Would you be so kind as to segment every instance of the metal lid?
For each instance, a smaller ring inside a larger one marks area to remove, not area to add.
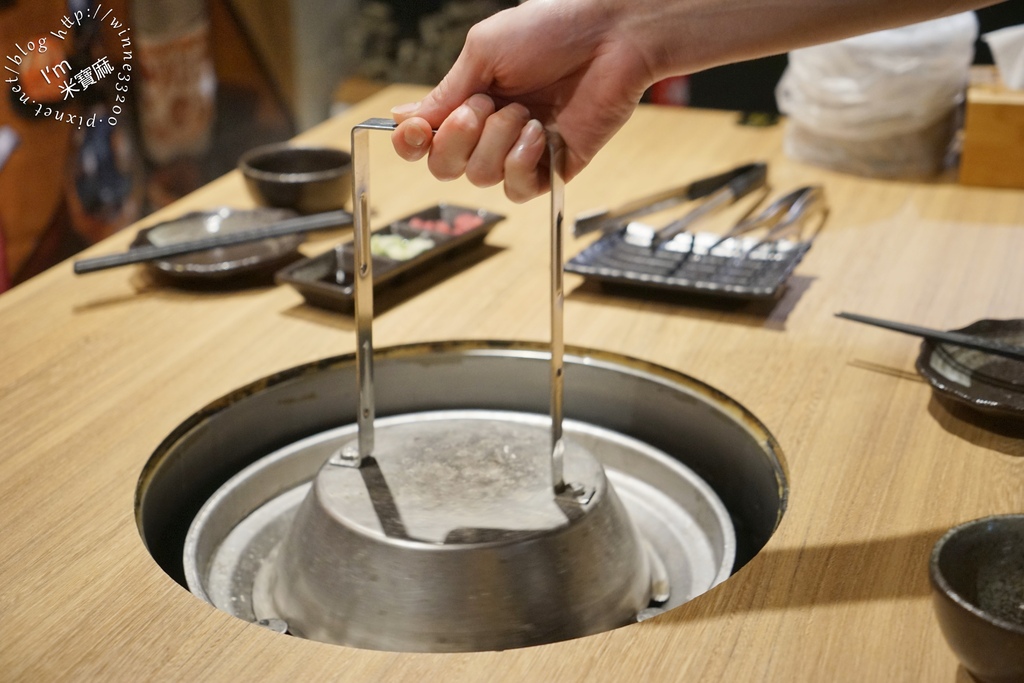
[[[551,487],[549,439],[542,430],[524,430],[521,425],[505,421],[469,419],[457,420],[433,420],[394,425],[378,434],[372,461],[359,468],[329,465],[319,473],[316,483],[322,504],[342,521],[367,534],[433,543],[464,543],[476,539],[493,539],[531,531],[542,532],[569,524],[565,503],[554,496]],[[570,480],[577,491],[593,493],[607,484],[599,463],[578,447],[567,453]]]
[[[581,635],[629,623],[651,600],[651,570],[648,554],[631,519],[609,483],[599,462],[583,447],[570,441],[565,452],[565,473],[574,484],[556,496],[550,488],[549,432],[544,426],[492,416],[455,412],[429,417],[421,415],[378,426],[374,454],[357,467],[327,463],[320,470],[276,554],[256,580],[254,603],[258,614],[281,618],[293,634],[329,642],[409,651],[503,649]]]

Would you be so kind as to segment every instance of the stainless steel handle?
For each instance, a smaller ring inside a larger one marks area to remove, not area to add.
[[[333,463],[360,467],[373,453],[374,439],[375,400],[373,374],[373,344],[372,340],[373,300],[372,260],[370,251],[369,188],[369,154],[368,133],[375,130],[393,132],[397,122],[386,118],[372,118],[355,126],[350,134],[353,169],[355,279],[354,284],[354,304],[357,339],[356,354],[358,395],[357,446],[345,448],[331,459]],[[551,282],[550,305],[551,334],[550,365],[551,467],[554,493],[564,492],[562,425],[563,417],[564,347],[563,324],[564,288],[563,282],[564,162],[564,143],[556,131],[548,130],[546,134],[550,166],[551,234]]]
[[[564,345],[563,325],[564,313],[564,253],[563,226],[564,216],[564,143],[558,132],[547,130],[547,140],[550,168],[550,221],[551,243],[550,268],[551,289],[550,295],[551,340],[550,379],[551,459],[553,489],[556,494],[562,493],[566,487],[564,479],[564,449],[562,429],[564,369],[563,365]]]

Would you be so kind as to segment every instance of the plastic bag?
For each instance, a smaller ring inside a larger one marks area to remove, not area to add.
[[[955,109],[963,100],[978,31],[977,17],[971,12],[904,27],[880,32],[790,52],[788,65],[776,89],[778,107],[790,120],[784,143],[786,153],[796,159],[862,175],[889,177],[929,176],[940,170],[952,135]]]

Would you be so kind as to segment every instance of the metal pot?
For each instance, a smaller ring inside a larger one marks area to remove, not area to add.
[[[205,408],[169,436],[147,464],[138,489],[138,519],[147,545],[164,568],[198,594],[242,618],[270,623],[307,637],[378,649],[445,651],[506,648],[581,636],[634,621],[654,609],[669,609],[717,585],[765,544],[784,512],[787,489],[777,444],[763,426],[738,404],[706,385],[664,368],[605,352],[570,348],[565,361],[566,479],[576,492],[552,507],[550,520],[503,527],[495,537],[493,523],[466,523],[446,517],[447,527],[406,527],[406,539],[371,528],[380,512],[360,518],[356,511],[377,510],[365,487],[347,486],[359,496],[348,501],[329,500],[339,478],[365,479],[365,472],[323,464],[354,434],[357,399],[351,390],[356,369],[353,355],[291,369],[246,387]],[[548,401],[548,352],[543,345],[497,342],[447,342],[378,349],[375,366],[380,438],[405,424],[423,425],[425,412],[440,420],[489,419],[542,435]],[[321,568],[339,567],[364,551],[375,558],[338,579]],[[462,491],[479,489],[479,477],[468,487],[440,491],[433,501],[455,500],[478,506],[483,499],[463,500]],[[320,552],[310,540],[333,537],[332,552]],[[535,467],[542,481],[547,454],[539,446]],[[399,467],[382,477],[400,493]],[[334,588],[360,599],[329,598]],[[187,543],[181,539],[192,520],[194,530]],[[487,608],[465,611],[483,599]],[[692,527],[699,531],[689,539],[682,530]]]

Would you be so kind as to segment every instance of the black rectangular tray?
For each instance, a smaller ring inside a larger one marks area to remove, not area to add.
[[[678,236],[669,244],[652,251],[650,247],[629,242],[623,230],[602,237],[568,262],[565,269],[596,281],[700,294],[751,299],[769,299],[778,296],[783,286],[812,243],[781,240],[760,245],[755,237],[735,237],[714,246],[721,236],[710,233],[689,233]]]
[[[383,256],[372,256],[374,289],[436,267],[443,267],[446,255],[481,243],[486,236],[505,216],[484,210],[445,204],[439,204],[403,218],[377,230],[372,231],[371,235],[399,234],[405,237],[426,236],[434,241],[433,247],[410,259],[397,260]],[[302,259],[277,272],[275,282],[292,286],[312,305],[339,310],[351,310],[354,299],[354,262],[352,241],[340,246],[340,269],[338,248],[315,257]],[[441,220],[452,226],[459,216],[469,216],[480,219],[480,224],[460,234],[445,234],[423,227],[431,222]]]

